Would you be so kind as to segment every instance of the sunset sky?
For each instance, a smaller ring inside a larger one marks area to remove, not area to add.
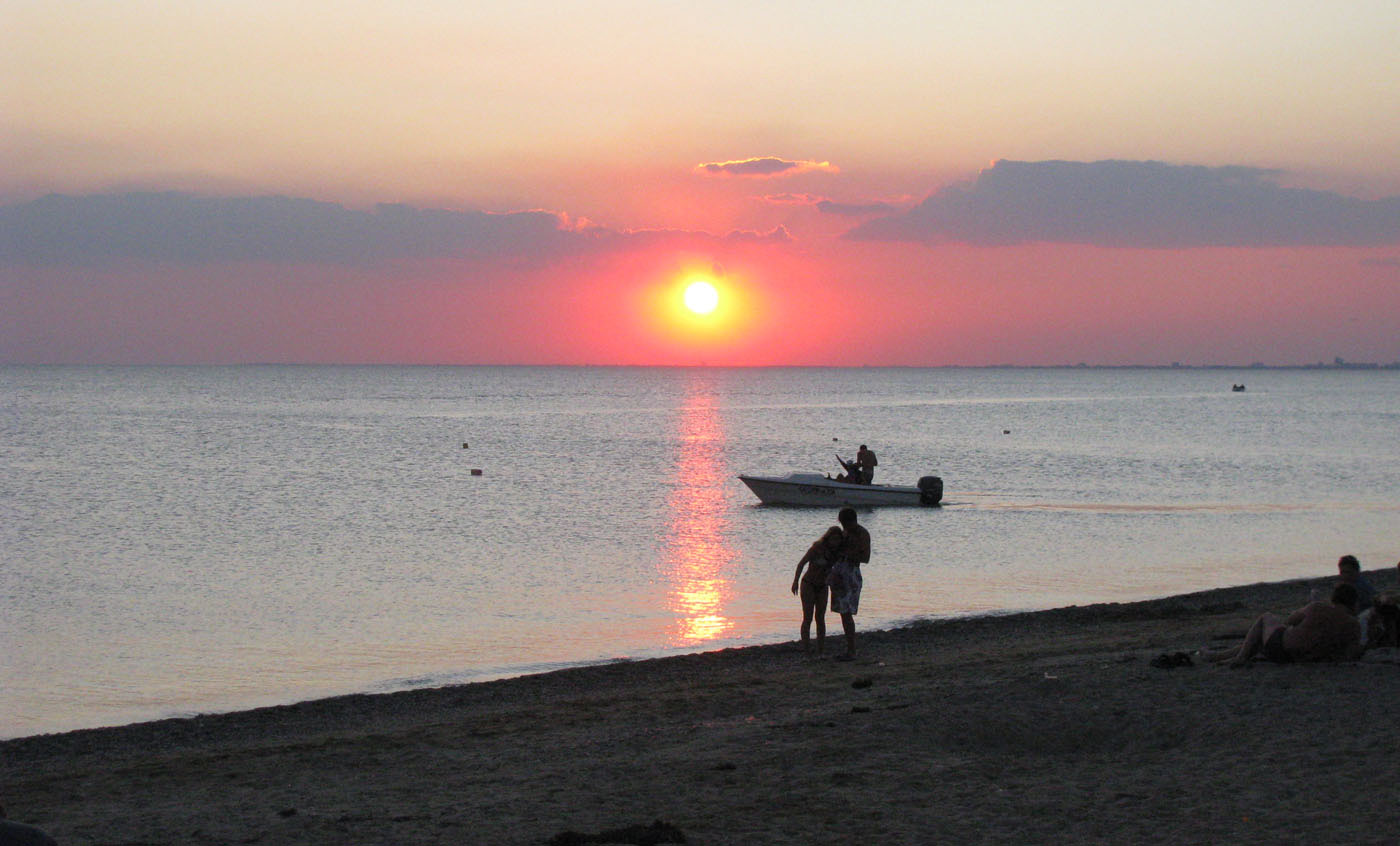
[[[0,363],[231,363],[240,362],[879,365],[1303,363],[1400,359],[1400,3],[1372,2],[769,2],[305,2],[0,1]],[[719,305],[704,315],[686,309],[682,292],[695,279],[715,285]]]

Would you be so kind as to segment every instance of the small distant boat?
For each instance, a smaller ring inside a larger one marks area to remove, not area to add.
[[[1246,391],[1246,386],[1241,383],[1239,384],[1232,384],[1231,390],[1234,392],[1242,392]]]
[[[943,494],[943,482],[939,476],[927,476],[920,478],[916,486],[861,484],[840,481],[818,473],[799,472],[781,476],[739,475],[739,479],[765,504],[778,505],[825,507],[856,506],[940,506]]]

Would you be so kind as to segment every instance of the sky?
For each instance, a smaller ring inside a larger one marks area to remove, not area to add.
[[[339,363],[708,365],[1293,364],[1400,361],[1400,5],[1390,0],[1345,2],[819,2],[360,2],[0,0],[0,363]],[[683,291],[704,280],[720,293],[714,312],[687,311]]]

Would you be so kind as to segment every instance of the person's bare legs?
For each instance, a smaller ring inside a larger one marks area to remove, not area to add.
[[[805,652],[810,654],[811,650],[810,630],[814,620],[816,625],[817,639],[816,654],[821,655],[824,651],[825,627],[825,616],[827,604],[827,590],[815,587],[807,582],[803,582],[800,589],[803,612],[803,618],[801,628],[801,641]]]
[[[810,632],[814,616],[815,606],[812,588],[808,583],[803,582],[800,589],[800,593],[803,617],[800,632],[800,637],[804,653],[811,653]],[[819,625],[819,637],[823,628]]]
[[[1230,647],[1226,648],[1202,648],[1198,653],[1203,660],[1210,663],[1218,663],[1230,660],[1237,656],[1240,651],[1240,647]]]
[[[1243,666],[1262,650],[1263,646],[1275,630],[1283,626],[1282,618],[1267,613],[1260,616],[1249,629],[1241,646],[1204,654],[1202,657],[1211,662],[1229,662],[1229,666],[1236,667]]]
[[[855,630],[854,615],[842,612],[840,615],[846,643],[846,647],[845,658],[850,659],[855,657]]]

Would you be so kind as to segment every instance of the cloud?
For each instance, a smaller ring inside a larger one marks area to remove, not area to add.
[[[822,213],[844,216],[857,217],[880,214],[888,215],[898,212],[909,204],[909,198],[903,198],[899,201],[875,201],[864,203],[842,203],[820,195],[797,193],[781,193],[757,197],[759,201],[773,205],[787,205],[812,206]]]
[[[819,195],[799,193],[780,193],[755,197],[758,201],[772,205],[814,206],[828,199]]]
[[[396,204],[380,204],[365,212],[336,204],[292,197],[212,197],[172,192],[135,192],[85,196],[51,195],[29,202],[0,207],[0,264],[61,265],[89,266],[122,261],[155,261],[198,265],[230,262],[313,263],[352,265],[419,259],[477,259],[519,262],[668,243],[698,246],[741,243],[782,244],[793,239],[782,226],[766,232],[734,231],[724,235],[688,230],[611,230],[549,211],[524,211],[504,214],[426,209]]]
[[[865,222],[847,234],[854,239],[1006,245],[1033,242],[1077,243],[1113,247],[1176,248],[1222,246],[1368,246],[1400,242],[1400,196],[1370,202],[1330,192],[1280,187],[1274,181],[1280,172],[1248,167],[1182,166],[1150,161],[1022,162],[1001,160],[969,182],[945,187],[906,212]]]
[[[370,211],[352,210],[337,204],[290,197],[207,197],[167,192],[77,196],[51,195],[29,202],[0,208],[0,261],[41,264],[86,263],[126,259],[204,263],[239,261],[351,263],[404,258],[534,256],[578,249],[595,238],[601,231],[570,225],[564,216],[543,210],[498,214],[475,211],[425,210],[402,205],[380,204]]]
[[[879,214],[891,214],[900,210],[901,206],[895,203],[883,201],[879,201],[867,203],[842,203],[830,200],[823,200],[816,204],[817,209],[824,214],[830,214],[855,217]]]
[[[695,167],[695,171],[704,175],[752,178],[768,178],[793,175],[813,171],[838,172],[838,168],[829,162],[820,162],[796,160],[788,160],[775,157],[756,157],[747,159],[721,162],[702,163]]]
[[[784,226],[780,225],[767,232],[761,232],[746,230],[733,230],[725,236],[726,240],[732,242],[765,243],[786,243],[791,242],[793,238]]]

